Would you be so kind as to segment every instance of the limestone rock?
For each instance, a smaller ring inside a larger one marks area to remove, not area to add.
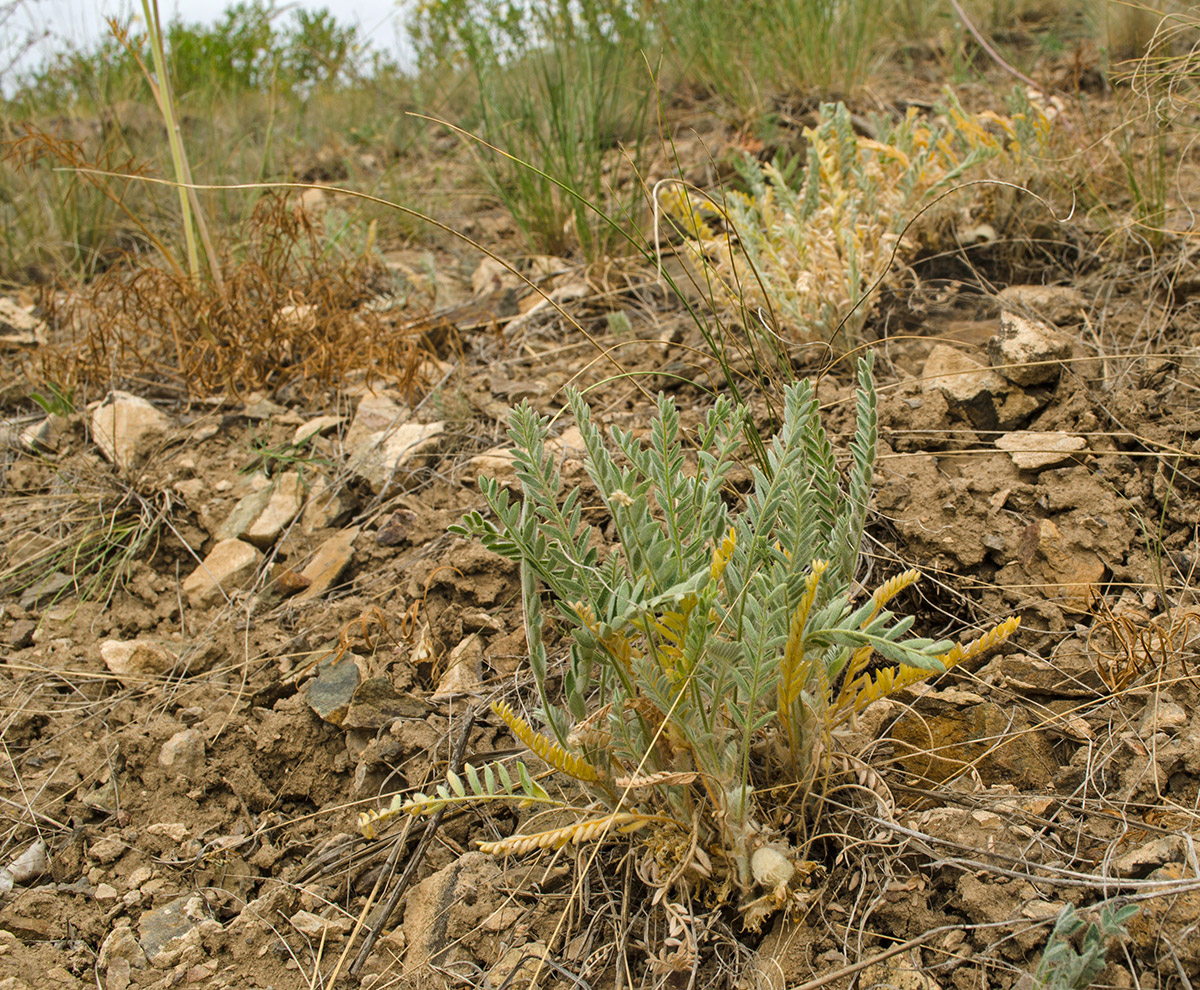
[[[254,577],[263,559],[259,550],[248,543],[235,539],[227,539],[217,543],[197,568],[183,581],[183,591],[194,608],[202,608],[221,602],[227,594],[248,584]]]
[[[998,295],[998,301],[1003,309],[1039,317],[1053,324],[1064,324],[1077,323],[1087,306],[1086,297],[1077,289],[1070,286],[1014,285],[1004,288]]]
[[[153,452],[153,445],[174,427],[173,421],[146,400],[123,391],[112,391],[104,401],[89,407],[92,436],[103,456],[123,471],[141,465]]]
[[[177,659],[152,640],[138,639],[129,641],[107,640],[100,645],[100,654],[107,668],[126,686],[138,685],[149,679],[162,675],[171,670]]]
[[[1061,362],[1071,355],[1071,342],[1047,324],[1009,312],[1002,312],[1000,319],[1000,331],[987,343],[990,362],[1005,378],[1023,387],[1056,382],[1062,371]]]
[[[473,634],[467,637],[451,650],[447,658],[447,666],[439,681],[435,692],[430,698],[431,702],[438,703],[449,700],[453,697],[478,694],[482,687],[481,669],[483,656],[481,643],[477,635]]]
[[[327,592],[333,587],[354,557],[353,545],[362,527],[353,527],[335,534],[323,543],[309,562],[300,572],[300,577],[308,581],[308,585],[297,595],[297,600],[307,600],[319,597]]]
[[[1018,431],[1005,434],[995,441],[996,447],[1009,453],[1015,465],[1022,470],[1039,470],[1057,465],[1072,459],[1074,454],[1086,447],[1086,439],[1061,432]]]
[[[297,427],[292,440],[293,446],[300,446],[312,437],[318,436],[336,427],[342,423],[344,418],[342,416],[330,414],[317,417],[308,421]]]
[[[408,482],[415,470],[424,464],[426,456],[435,452],[446,427],[443,422],[422,423],[409,420],[411,412],[387,397],[368,395],[362,399],[353,422],[345,437],[344,444],[351,472],[367,482],[376,495],[385,495]]]
[[[159,765],[170,770],[178,776],[190,781],[195,780],[203,770],[205,761],[205,738],[199,731],[194,729],[185,729],[176,733],[162,745],[158,759]]]
[[[305,493],[299,473],[295,471],[287,471],[279,477],[275,486],[269,490],[267,501],[261,512],[247,527],[242,538],[260,549],[265,549],[271,546],[285,529],[299,513],[304,503]]]

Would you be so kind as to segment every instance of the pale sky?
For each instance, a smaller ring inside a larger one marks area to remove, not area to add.
[[[82,48],[107,30],[105,18],[111,15],[126,23],[134,15],[141,16],[141,0],[16,0],[16,12],[6,23],[0,22],[0,69],[9,63],[3,48],[20,38],[33,34],[49,33],[35,51],[44,54],[63,47],[65,41]],[[297,6],[313,9],[328,8],[339,23],[359,27],[359,38],[382,50],[396,52],[401,32],[396,0],[300,0],[296,2],[277,0],[277,8],[285,12]],[[160,17],[166,23],[178,15],[186,22],[213,23],[230,4],[230,0],[159,0]],[[6,0],[0,0],[0,11],[6,6]]]

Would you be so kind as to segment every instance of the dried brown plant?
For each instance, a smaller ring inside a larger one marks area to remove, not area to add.
[[[282,194],[267,194],[258,202],[241,236],[230,241],[245,245],[236,258],[227,251],[223,263],[223,291],[178,271],[131,261],[115,267],[77,293],[46,293],[47,320],[58,330],[58,341],[41,355],[42,380],[107,386],[122,378],[161,383],[191,396],[279,389],[288,386],[305,396],[342,383],[358,372],[366,381],[389,380],[407,392],[419,389],[431,344],[407,313],[401,326],[381,307],[370,305],[390,283],[386,266],[371,252],[341,255],[326,243],[321,226]]]

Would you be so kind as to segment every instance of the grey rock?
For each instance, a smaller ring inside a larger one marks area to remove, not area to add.
[[[123,391],[112,391],[104,401],[89,407],[92,436],[102,455],[120,469],[126,471],[141,465],[153,452],[158,441],[175,427],[173,421],[146,400]]]
[[[1059,378],[1062,368],[1061,362],[1071,355],[1071,342],[1047,324],[1009,312],[1002,312],[1000,319],[1000,330],[988,342],[988,353],[991,364],[1008,380],[1022,386],[1028,386],[1053,383]]]
[[[188,728],[177,732],[163,744],[158,759],[160,766],[170,770],[178,776],[193,782],[204,769],[206,750],[204,735],[197,730]]]
[[[361,677],[355,658],[352,654],[347,653],[339,659],[333,653],[317,665],[317,675],[309,684],[306,691],[306,699],[310,707],[324,720],[338,726],[343,724]]]

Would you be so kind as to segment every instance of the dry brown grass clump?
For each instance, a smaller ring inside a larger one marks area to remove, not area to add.
[[[198,280],[182,272],[135,261],[116,266],[79,291],[47,295],[47,319],[59,337],[41,356],[40,380],[65,384],[109,386],[124,381],[153,382],[193,396],[290,388],[302,395],[312,395],[357,375],[391,381],[408,391],[419,387],[430,344],[406,312],[403,326],[396,326],[388,307],[374,305],[395,283],[378,256],[369,251],[345,253],[326,238],[323,225],[282,194],[267,194],[260,200],[240,237],[230,241],[243,247],[223,255],[221,280]],[[394,304],[401,312],[411,307],[401,299]]]

